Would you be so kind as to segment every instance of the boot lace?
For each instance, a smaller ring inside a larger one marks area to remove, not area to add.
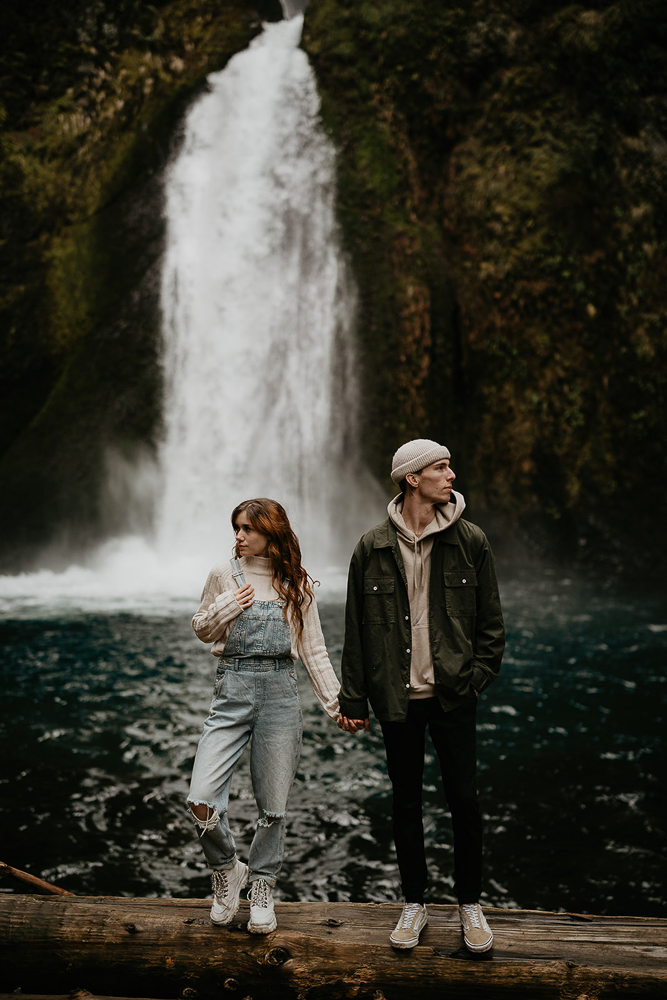
[[[217,898],[223,900],[227,897],[229,889],[228,876],[228,871],[213,871],[212,876],[212,883],[214,894]]]
[[[411,903],[413,904],[405,904],[399,921],[399,929],[407,929],[412,927],[417,916],[421,909],[421,904]]]
[[[480,916],[480,909],[479,904],[464,904],[462,908],[470,922],[472,927],[478,929],[482,929],[482,926]]]
[[[252,883],[252,887],[247,897],[253,906],[265,908],[269,907],[270,891],[270,885],[263,879],[258,879]]]

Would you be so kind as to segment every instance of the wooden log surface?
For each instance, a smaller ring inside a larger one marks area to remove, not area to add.
[[[535,1000],[602,1000],[606,998],[667,997],[667,918],[589,917],[536,911],[486,909],[495,937],[493,952],[474,957],[464,949],[456,906],[429,905],[429,922],[416,949],[396,952],[387,940],[401,910],[397,904],[277,903],[278,930],[267,936],[247,934],[248,903],[244,900],[237,916],[229,927],[213,927],[208,920],[210,901],[199,900],[18,896],[0,896],[0,992],[64,994],[76,989],[121,997],[206,998],[215,996],[241,1000],[321,1000],[352,997],[362,1000],[428,1000],[441,996],[506,1000],[523,996]]]

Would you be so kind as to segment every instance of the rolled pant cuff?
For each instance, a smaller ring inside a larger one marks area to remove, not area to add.
[[[238,859],[236,853],[230,860],[217,864],[208,863],[209,868],[214,871],[228,871],[234,867]]]
[[[277,881],[277,877],[259,873],[255,872],[256,873],[250,873],[248,880],[248,885],[251,885],[252,883],[261,879],[267,882],[272,889]]]

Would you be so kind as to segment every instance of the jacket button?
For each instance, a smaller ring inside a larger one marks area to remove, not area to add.
[[[411,649],[409,648],[407,648],[406,651],[407,653],[411,653]]]
[[[405,617],[406,622],[407,621],[409,620],[409,616],[407,614]]]
[[[408,689],[410,688],[410,684],[409,683],[405,685],[407,690]]]
[[[378,587],[377,589],[377,586],[374,586],[373,589],[375,591],[377,591]]]
[[[466,584],[467,580],[465,579],[463,579],[462,582],[464,584]]]

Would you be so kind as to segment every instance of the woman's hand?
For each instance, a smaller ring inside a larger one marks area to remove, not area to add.
[[[249,608],[254,602],[255,594],[253,586],[247,582],[245,585],[237,590],[233,594],[234,598],[243,610]]]
[[[356,720],[350,719],[339,714],[337,722],[338,727],[347,732],[355,733],[363,729],[370,730],[370,722],[369,718],[362,720]]]

